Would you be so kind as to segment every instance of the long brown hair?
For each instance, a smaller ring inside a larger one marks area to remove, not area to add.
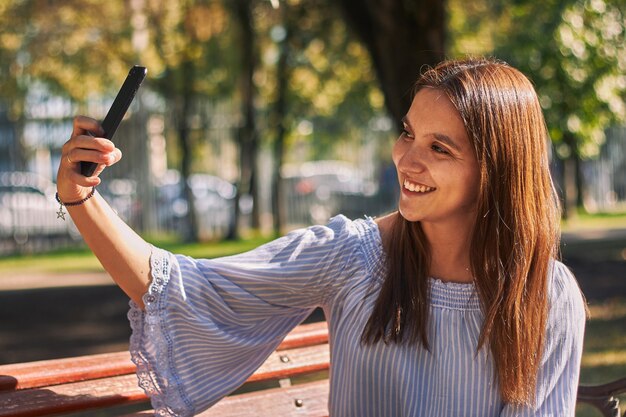
[[[425,72],[417,82],[416,91],[428,87],[445,92],[460,114],[476,153],[480,172],[480,184],[475,225],[472,233],[470,254],[472,275],[485,317],[477,349],[488,344],[494,359],[502,399],[508,403],[527,404],[533,403],[539,366],[541,361],[548,310],[547,287],[550,261],[558,257],[560,209],[548,167],[548,134],[539,102],[532,84],[522,73],[502,62],[488,59],[469,59],[461,61],[447,61]],[[429,245],[419,223],[408,222],[398,213],[391,228],[391,238],[384,242],[387,259],[387,273],[372,313],[362,335],[362,343],[408,341],[429,348],[427,336],[428,302]]]

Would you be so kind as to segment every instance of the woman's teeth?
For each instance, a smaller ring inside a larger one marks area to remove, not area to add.
[[[404,188],[407,189],[412,192],[420,192],[422,193],[431,191],[435,190],[435,188],[417,184],[412,183],[407,180],[404,180]]]

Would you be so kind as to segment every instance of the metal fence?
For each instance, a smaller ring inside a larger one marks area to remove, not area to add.
[[[626,210],[626,127],[617,127],[609,129],[606,133],[606,140],[597,159],[584,161],[582,165],[585,186],[584,195],[585,208],[591,212],[603,212],[622,211]]]
[[[78,231],[69,217],[63,222],[61,214],[57,213],[59,205],[55,203],[53,183],[46,179],[33,173],[23,172],[2,172],[0,176],[0,253],[27,252],[35,252],[75,244],[80,238]]]

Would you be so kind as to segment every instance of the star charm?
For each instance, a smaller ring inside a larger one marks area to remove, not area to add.
[[[59,209],[60,210],[56,212],[57,216],[57,219],[60,218],[65,221],[65,214],[66,214],[63,210],[63,206],[61,205]]]

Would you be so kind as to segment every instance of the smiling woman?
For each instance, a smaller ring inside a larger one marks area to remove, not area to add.
[[[421,222],[422,228],[445,224],[453,230],[470,230],[474,222],[479,182],[479,169],[475,152],[466,132],[462,119],[445,92],[426,87],[418,92],[403,122],[405,127],[393,149],[393,158],[402,187],[402,191],[399,203],[399,211],[406,220],[413,222]]]
[[[133,330],[130,349],[142,386],[150,396],[159,416],[192,416],[211,406],[243,383],[279,345],[282,339],[317,307],[323,307],[327,319],[331,354],[329,414],[333,416],[450,416],[454,417],[573,416],[585,321],[585,305],[575,278],[557,259],[559,210],[548,169],[545,125],[533,87],[521,73],[501,62],[489,60],[447,61],[420,76],[414,100],[404,119],[404,129],[392,149],[402,191],[397,212],[376,220],[371,218],[351,220],[339,215],[325,225],[298,230],[249,252],[219,259],[195,259],[161,250],[146,243],[117,217],[98,193],[68,210],[87,242],[112,277],[133,300],[129,316]],[[113,165],[122,157],[112,142],[87,136],[85,131],[100,132],[95,120],[77,116],[72,137],[65,145],[58,176],[59,194],[63,201],[81,201],[100,180],[81,176],[69,153]]]
[[[428,277],[434,277],[444,282],[473,283],[485,316],[477,340],[478,350],[488,345],[493,357],[501,397],[513,407],[548,400],[541,395],[545,382],[540,379],[552,370],[544,369],[551,361],[544,354],[557,341],[544,329],[556,327],[552,315],[555,283],[550,271],[563,266],[555,263],[559,240],[559,206],[548,169],[547,132],[538,99],[530,82],[524,75],[502,62],[475,60],[462,62],[448,62],[426,72],[417,83],[417,93],[403,122],[404,128],[394,147],[393,155],[402,189],[398,214],[382,223],[381,232],[389,256],[387,277],[363,336],[363,341],[392,340],[397,342],[406,338],[428,349],[431,336],[428,330],[432,285]],[[568,413],[572,413],[578,372],[574,364],[580,360],[584,317],[580,293],[575,288],[570,300],[576,307],[569,311],[576,325],[572,362],[565,373],[552,381],[558,387],[553,400],[568,405]],[[556,361],[549,366],[562,366]]]

